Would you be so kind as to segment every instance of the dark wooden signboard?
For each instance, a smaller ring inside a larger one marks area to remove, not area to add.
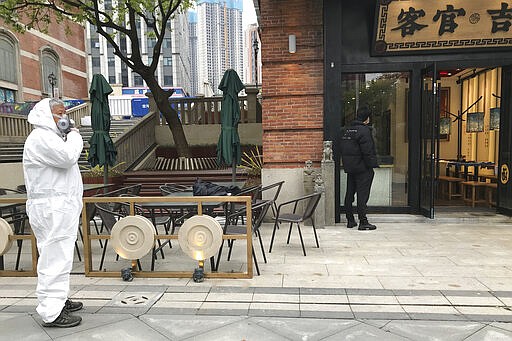
[[[426,52],[453,52],[453,49],[478,49],[491,47],[498,48],[512,48],[512,1],[504,0],[457,0],[443,1],[421,0],[378,0],[377,4],[373,46],[373,53],[377,55],[408,54]]]

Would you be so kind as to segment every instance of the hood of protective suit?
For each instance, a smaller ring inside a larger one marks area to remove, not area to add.
[[[28,116],[28,122],[34,126],[49,129],[56,132],[56,133],[60,133],[55,123],[49,104],[50,99],[46,98],[37,103],[30,112]]]
[[[34,128],[25,141],[23,159],[24,176],[28,199],[45,198],[60,196],[69,196],[81,199],[83,191],[83,187],[78,162],[83,146],[82,136],[76,131],[71,131],[64,138],[56,126],[51,112],[48,99],[43,99],[35,105],[28,116],[28,120]]]

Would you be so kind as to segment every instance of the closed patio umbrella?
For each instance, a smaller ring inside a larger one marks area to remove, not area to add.
[[[89,149],[88,161],[93,168],[97,165],[104,167],[104,184],[107,185],[108,171],[108,165],[112,166],[115,164],[117,152],[109,134],[111,119],[108,99],[108,95],[114,91],[101,74],[94,74],[89,91],[91,104],[91,121],[93,134],[89,140],[90,150]]]
[[[223,92],[223,97],[221,107],[221,131],[217,146],[217,159],[219,164],[232,165],[232,181],[234,186],[236,175],[236,166],[240,164],[241,158],[240,138],[238,132],[238,124],[241,116],[238,98],[238,93],[245,88],[236,71],[232,69],[226,70],[218,88]]]

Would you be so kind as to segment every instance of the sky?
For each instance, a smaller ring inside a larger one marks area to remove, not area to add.
[[[243,0],[243,5],[242,22],[244,30],[249,24],[256,23],[256,16],[253,3],[253,0]]]

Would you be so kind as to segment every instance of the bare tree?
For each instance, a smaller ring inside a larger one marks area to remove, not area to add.
[[[168,99],[172,94],[172,90],[165,90],[158,84],[155,74],[161,52],[161,48],[166,32],[169,31],[170,21],[177,12],[184,11],[191,6],[192,0],[113,0],[110,6],[105,6],[105,0],[82,1],[78,0],[0,0],[0,18],[19,32],[23,32],[29,29],[34,29],[44,32],[48,32],[48,26],[53,23],[60,24],[69,32],[66,23],[70,20],[83,24],[88,22],[96,28],[97,33],[105,38],[114,50],[114,54],[128,67],[143,78],[153,95],[158,108],[165,118],[171,131],[179,156],[189,156],[189,148],[178,113],[170,105]],[[142,59],[140,37],[137,28],[137,23],[142,20],[148,26],[148,36],[155,38],[155,45],[153,49],[151,63],[147,66]],[[120,48],[120,40],[126,38],[131,44],[131,54]]]

